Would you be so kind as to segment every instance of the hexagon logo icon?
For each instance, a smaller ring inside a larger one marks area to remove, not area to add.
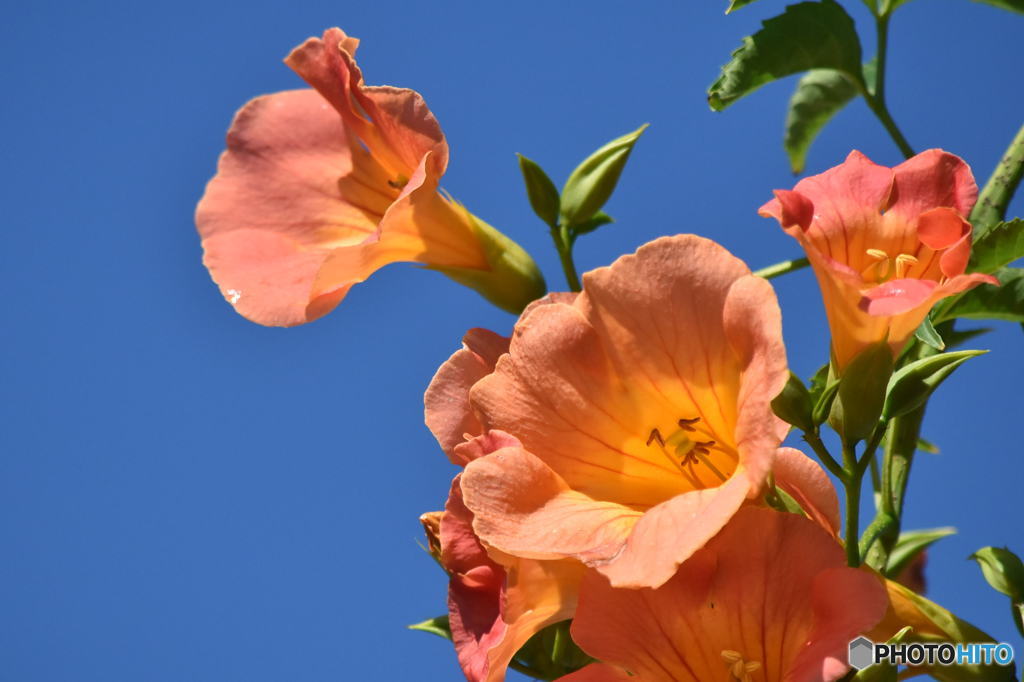
[[[874,662],[873,652],[874,646],[873,642],[862,636],[850,642],[849,647],[848,663],[852,667],[858,670],[862,670],[872,665]]]

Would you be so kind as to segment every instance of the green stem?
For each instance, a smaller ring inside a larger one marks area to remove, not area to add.
[[[860,469],[853,447],[845,444],[843,448],[844,456],[844,468],[848,475],[845,481],[846,504],[845,527],[845,533],[844,537],[847,562],[850,567],[858,568],[861,564],[859,546],[859,510],[863,473]]]
[[[551,229],[551,235],[559,255],[564,274],[570,291],[577,292],[581,291],[581,287],[579,277],[573,260],[572,251],[572,240],[566,225]]]
[[[992,175],[980,193],[979,198],[970,216],[970,221],[985,228],[992,226],[1005,218],[1007,207],[1024,175],[1024,126],[1022,126],[1004,154]],[[976,229],[976,238],[980,232]]]
[[[875,428],[866,444],[865,448],[860,459],[857,463],[858,470],[862,476],[871,463],[874,462],[877,449],[881,442],[886,430],[885,426],[881,424]]]
[[[874,455],[870,460],[870,469],[873,491],[880,496],[882,491],[880,474],[877,459]]]
[[[887,55],[888,29],[889,15],[876,16],[877,47],[875,87],[873,92],[864,84],[862,92],[869,107],[875,114],[887,131],[906,159],[912,157],[915,153],[893,119],[887,107],[885,97],[885,75]]]
[[[791,260],[783,261],[760,269],[753,272],[752,274],[766,279],[771,279],[807,267],[810,261],[806,258],[799,258]]]
[[[916,450],[925,410],[924,406],[893,420],[889,442],[886,449],[886,459],[889,465],[890,485],[889,490],[891,497],[893,515],[899,522],[902,517],[906,491],[911,467]]]
[[[804,440],[808,443],[828,470],[845,484],[846,483],[847,473],[844,469],[833,457],[819,436],[817,432],[805,432],[803,436]]]

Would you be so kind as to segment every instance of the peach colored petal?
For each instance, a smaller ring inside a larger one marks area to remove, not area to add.
[[[773,468],[776,484],[784,491],[796,500],[814,521],[834,534],[838,533],[840,526],[840,516],[839,501],[836,489],[831,480],[819,464],[797,449],[787,447],[778,449]]]
[[[196,223],[203,241],[204,261],[225,297],[244,315],[262,324],[285,325],[299,324],[329,311],[344,295],[345,291],[313,292],[313,283],[333,244],[362,241],[376,229],[376,221],[366,215],[373,207],[353,204],[342,195],[337,179],[354,171],[343,125],[314,91],[289,91],[254,99],[239,111],[228,134],[228,148],[219,161],[217,176],[209,183],[196,212]]]
[[[287,57],[284,61],[328,101],[392,174],[409,176],[426,154],[433,153],[432,174],[443,174],[447,161],[447,145],[438,123],[418,93],[410,90],[388,87],[372,88],[364,86],[361,72],[355,62],[353,40],[337,27],[324,32],[322,39],[310,38]]]
[[[660,586],[674,575],[678,566],[719,532],[741,506],[753,487],[745,473],[741,470],[718,488],[690,492],[679,495],[649,510],[638,519],[628,536],[622,549],[611,562],[594,564],[614,587],[632,588]]]
[[[812,595],[814,615],[814,625],[805,648],[801,650],[790,667],[786,682],[830,682],[844,676],[850,669],[847,660],[849,642],[879,622],[887,608],[888,600],[881,579],[865,570],[856,570],[841,566],[823,570],[814,578]]]
[[[546,626],[573,617],[583,566],[575,561],[536,561],[501,555],[496,562],[472,531],[473,516],[462,500],[459,477],[455,478],[441,525],[442,563],[451,575],[449,590],[449,621],[460,664],[469,682],[501,682],[510,661],[527,640]]]
[[[970,167],[959,157],[939,149],[930,149],[917,155],[893,168],[894,180],[894,200],[889,210],[909,220],[930,209],[937,207],[951,207],[964,216],[968,216],[976,201],[978,190]]]
[[[595,500],[569,487],[566,482],[539,459],[521,448],[505,448],[468,463],[462,477],[462,489],[466,505],[474,513],[474,529],[479,537],[499,550],[520,557],[538,559],[575,558],[585,562],[605,562],[615,557],[621,550],[626,537],[642,513],[617,504]]]
[[[558,682],[637,682],[637,678],[624,671],[602,663],[593,663],[573,673],[557,678]]]
[[[703,682],[727,677],[729,662],[722,657],[727,653],[760,665],[757,679],[772,682],[838,679],[846,668],[841,659],[849,641],[878,622],[885,611],[885,591],[875,575],[845,566],[842,548],[828,532],[803,517],[748,506],[737,513],[723,531],[682,565],[675,576],[658,589],[625,590],[612,588],[597,572],[585,575],[572,632],[575,641],[588,653],[608,665],[627,670],[646,682]]]
[[[537,561],[526,559],[517,559],[507,566],[507,583],[503,617],[508,624],[505,638],[488,653],[489,669],[488,682],[501,682],[504,678],[504,673],[513,657],[532,636],[547,626],[572,618],[576,610],[579,586],[584,570],[583,565],[573,560],[553,561]]]
[[[929,300],[938,285],[934,281],[915,279],[894,279],[862,292],[862,297],[859,308],[870,315],[878,317],[890,317],[909,312],[917,308]],[[927,312],[926,308],[921,315],[921,320]]]
[[[500,643],[506,634],[507,625],[501,617],[501,604],[504,597],[505,570],[489,557],[472,530],[472,515],[462,502],[458,478],[453,483],[441,525],[441,562],[451,575],[448,600],[450,629],[460,664],[468,679],[475,682],[488,678],[488,652]]]
[[[490,430],[481,435],[472,438],[455,446],[452,459],[453,463],[463,466],[469,462],[503,448],[522,448],[521,442],[513,436],[499,430]]]
[[[756,494],[771,468],[776,446],[788,431],[788,426],[771,411],[770,403],[783,388],[788,378],[785,350],[782,339],[781,313],[771,285],[762,278],[750,276],[738,279],[729,290],[722,315],[726,339],[741,368],[741,382],[738,397],[737,421],[734,429],[736,442],[740,457],[752,484],[751,494]]]
[[[463,348],[455,352],[436,372],[424,396],[425,422],[445,452],[454,463],[462,465],[469,461],[454,457],[454,448],[467,440],[465,435],[474,436],[482,434],[484,430],[469,404],[469,390],[478,381],[492,372],[497,359],[508,347],[508,339],[485,329],[472,329],[463,338]]]

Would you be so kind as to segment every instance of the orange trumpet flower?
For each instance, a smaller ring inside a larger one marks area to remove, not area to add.
[[[893,168],[876,165],[860,152],[852,151],[844,163],[821,174],[801,180],[792,190],[776,190],[775,198],[760,208],[759,215],[776,218],[785,230],[803,246],[818,279],[832,334],[833,358],[839,373],[868,345],[887,340],[895,357],[937,301],[982,283],[1000,284],[992,275],[964,273],[970,256],[972,227],[966,219],[977,198],[977,187],[967,163],[952,154],[935,149],[921,153]]]
[[[771,286],[716,243],[691,235],[658,239],[612,265],[584,275],[584,291],[574,298],[547,299],[522,315],[506,353],[499,337],[476,331],[467,337],[467,346],[441,368],[427,394],[427,420],[450,456],[466,468],[461,480],[465,504],[474,514],[474,530],[486,545],[516,557],[545,560],[576,559],[597,568],[619,586],[658,586],[674,574],[676,567],[717,532],[746,500],[758,497],[787,428],[771,411],[770,402],[785,384],[787,373],[779,309]],[[522,445],[504,444],[483,457],[472,441],[459,443],[461,434],[491,439],[496,430],[512,436]]]
[[[565,682],[706,682],[713,680],[737,682],[832,682],[848,672],[846,658],[849,641],[876,625],[886,612],[888,600],[881,579],[866,570],[847,568],[842,548],[829,533],[808,519],[767,509],[744,508],[707,545],[682,564],[676,574],[659,589],[615,590],[597,572],[588,572],[583,581],[572,631],[573,640],[586,652],[601,661],[559,679]]]
[[[440,127],[418,92],[386,86],[366,86],[354,58],[358,41],[335,27],[297,47],[284,61],[315,89],[285,91],[253,99],[237,113],[227,137],[227,150],[221,157],[217,172],[196,210],[196,222],[204,247],[204,262],[226,299],[246,318],[265,325],[292,326],[313,320],[334,309],[351,287],[388,263],[413,260],[475,289],[501,308],[517,312],[544,293],[544,281],[532,259],[516,244],[437,189],[448,162],[448,146]]]

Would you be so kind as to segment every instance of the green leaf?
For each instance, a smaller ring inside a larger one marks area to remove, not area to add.
[[[448,615],[443,615],[423,621],[419,623],[407,626],[411,630],[427,632],[446,639],[451,640],[452,638]]]
[[[602,208],[613,192],[634,145],[646,128],[647,123],[636,130],[606,144],[592,154],[577,167],[569,177],[562,191],[561,202],[561,213],[563,224],[572,228],[586,223]]]
[[[976,2],[980,2],[994,6],[1003,9],[1020,13],[1024,13],[1024,0],[975,0]]]
[[[1024,220],[1018,218],[1010,221],[999,223],[979,237],[973,244],[969,268],[971,272],[991,273],[1024,257]]]
[[[944,331],[942,335],[946,343],[947,348],[951,349],[963,344],[972,339],[979,336],[992,331],[992,328],[986,327],[973,329]]]
[[[559,194],[556,187],[547,174],[538,164],[521,154],[518,154],[520,169],[522,173],[529,201],[536,215],[553,228],[557,227],[560,204]]]
[[[940,450],[938,446],[924,438],[918,437],[916,449],[929,454],[939,454]]]
[[[987,352],[976,350],[965,350],[938,354],[919,359],[901,368],[893,374],[889,382],[882,414],[885,420],[910,412],[924,404],[936,388],[958,367],[969,359]]]
[[[835,0],[823,0],[819,2],[804,2],[787,7],[783,14],[764,21],[762,30],[745,38],[728,63],[723,66],[721,76],[709,87],[708,102],[713,110],[719,111],[768,82],[793,74],[813,69],[832,69],[843,73],[856,83],[862,82],[861,65],[861,48],[853,20]]]
[[[812,418],[813,406],[810,393],[801,380],[794,373],[790,372],[789,380],[780,393],[771,403],[771,407],[777,416],[792,425],[806,432],[812,431],[815,425]]]
[[[839,384],[838,380],[831,375],[831,364],[825,364],[810,378],[809,392],[813,407],[812,418],[814,425],[818,425],[825,421],[831,409]]]
[[[989,635],[935,603],[897,583],[891,582],[886,585],[891,599],[895,602],[907,601],[944,634],[940,637],[943,641],[988,643],[996,641]],[[977,664],[964,664],[949,666],[924,666],[925,670],[933,677],[941,682],[1017,682],[1012,667]],[[916,642],[933,642],[937,639],[929,634],[918,634],[912,631],[905,640]]]
[[[926,317],[915,332],[915,337],[922,342],[935,349],[941,351],[945,349],[945,344],[941,336],[936,330],[930,318]]]
[[[888,662],[872,665],[860,671],[854,676],[850,682],[897,682],[898,678],[898,672],[897,667]],[[903,642],[913,630],[912,626],[907,625],[903,628],[887,641],[886,643],[891,645]]]
[[[987,582],[994,589],[1008,596],[1015,602],[1024,602],[1024,562],[1007,548],[985,547],[972,554],[969,558],[975,560],[979,565]]]
[[[890,578],[895,578],[923,551],[935,542],[956,533],[956,529],[951,527],[926,530],[906,531],[901,533],[889,557],[884,575]]]
[[[756,0],[731,0],[730,4],[725,13],[728,14],[735,10],[750,4]]]
[[[1002,283],[999,287],[986,284],[982,284],[958,296],[953,302],[936,313],[936,322],[956,318],[979,319],[999,319],[1024,323],[1024,268],[1001,268],[992,274]]]
[[[574,240],[581,235],[589,233],[606,224],[615,223],[614,218],[602,211],[598,211],[588,220],[571,228],[571,232],[570,236]]]
[[[828,422],[842,437],[846,443],[851,444],[868,437],[877,425],[883,409],[887,385],[893,372],[894,359],[887,342],[883,341],[869,346],[856,356],[846,369],[840,380],[838,390]]]
[[[808,150],[818,134],[831,118],[859,93],[857,85],[841,72],[831,69],[813,69],[805,74],[798,82],[795,90],[789,102],[785,125],[784,148],[789,158],[793,173],[798,174],[803,171]]]
[[[880,14],[883,16],[887,16],[904,4],[905,4],[911,0],[883,0]]]

